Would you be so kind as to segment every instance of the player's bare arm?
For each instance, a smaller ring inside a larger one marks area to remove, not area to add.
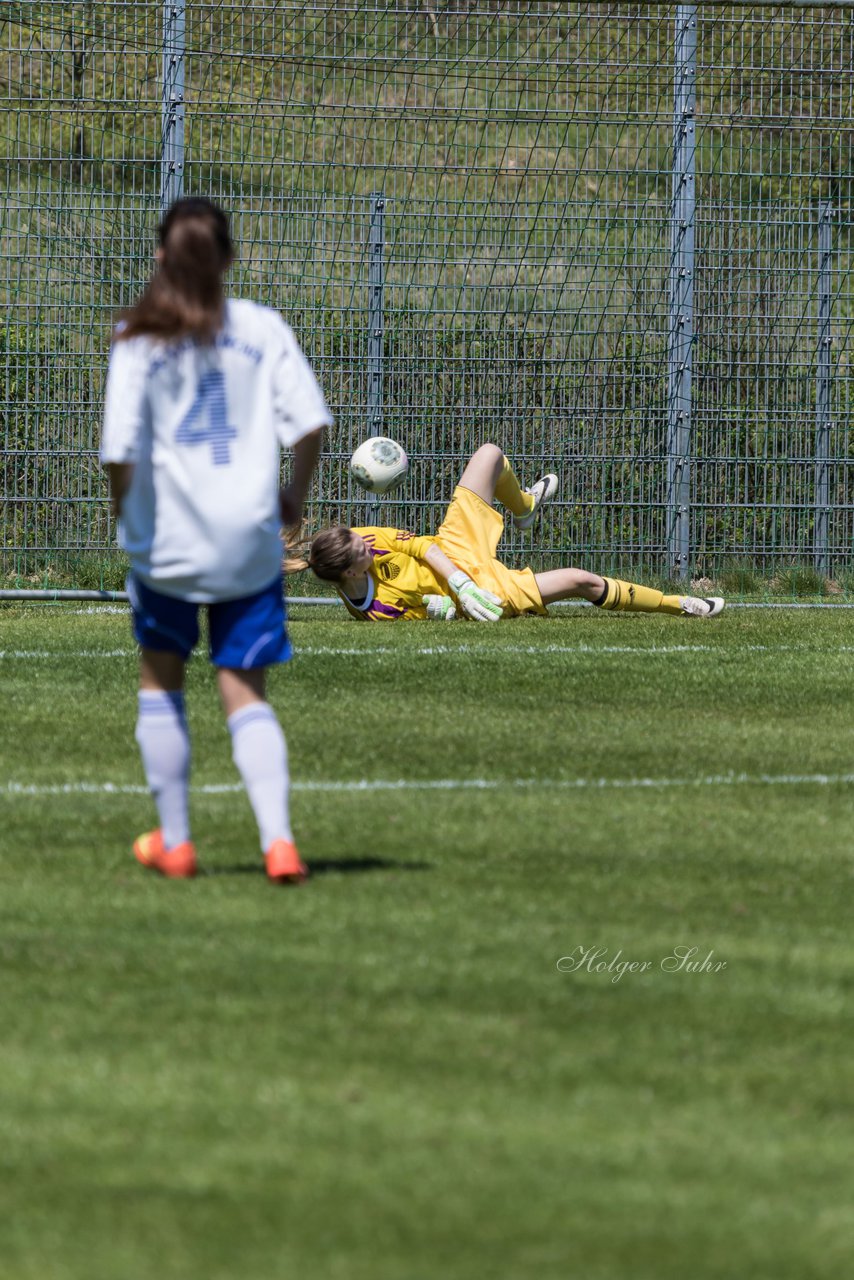
[[[131,486],[134,469],[134,463],[108,463],[106,467],[110,490],[110,499],[111,511],[114,517],[118,518],[121,513],[121,507],[123,500]]]
[[[324,428],[321,426],[304,436],[294,445],[292,453],[293,459],[291,480],[280,492],[280,507],[282,522],[285,526],[296,526],[301,519],[309,485],[317,463],[322,445]]]

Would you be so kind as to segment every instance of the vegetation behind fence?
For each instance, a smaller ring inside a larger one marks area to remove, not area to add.
[[[526,476],[546,465],[562,474],[562,496],[539,534],[538,563],[580,560],[650,574],[775,571],[794,563],[839,578],[849,561],[853,528],[850,333],[854,14],[847,9],[561,4],[531,0],[234,2],[8,3],[3,16],[0,290],[5,304],[0,341],[4,573],[19,580],[64,566],[76,581],[88,556],[108,564],[114,537],[96,455],[103,379],[112,318],[147,278],[161,205],[179,190],[213,195],[231,210],[241,250],[233,287],[281,308],[298,332],[337,415],[311,508],[312,522],[376,515],[348,479],[344,462],[357,441],[377,429],[400,438],[414,460],[406,485],[381,518],[421,526],[436,525],[464,456],[484,438],[500,441]]]

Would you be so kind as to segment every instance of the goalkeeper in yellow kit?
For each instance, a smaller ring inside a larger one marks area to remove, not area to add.
[[[542,504],[553,498],[559,485],[556,475],[545,475],[528,489],[522,488],[501,448],[493,444],[483,444],[468,461],[443,522],[434,536],[416,536],[406,531],[380,527],[351,528],[338,526],[321,531],[311,541],[307,563],[318,578],[332,583],[351,615],[360,620],[437,619],[450,621],[457,617],[486,622],[527,614],[545,615],[548,603],[579,597],[607,610],[665,613],[676,616],[713,617],[725,607],[722,598],[666,595],[658,590],[570,567],[535,573],[530,569],[510,570],[495,557],[505,520],[492,504],[495,500],[509,512],[517,529],[530,529]]]

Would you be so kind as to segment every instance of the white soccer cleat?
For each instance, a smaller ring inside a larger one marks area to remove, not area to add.
[[[534,507],[530,512],[522,516],[512,516],[514,527],[522,532],[531,528],[539,512],[540,507],[555,496],[559,487],[558,477],[552,473],[548,473],[540,478],[529,488],[524,491],[533,495],[535,499]]]
[[[722,612],[725,606],[724,598],[717,597],[709,597],[703,598],[687,596],[680,599],[680,604],[684,615],[689,616],[710,618],[716,616]]]

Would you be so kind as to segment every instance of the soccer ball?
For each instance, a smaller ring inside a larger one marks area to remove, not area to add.
[[[385,494],[397,487],[406,475],[408,468],[408,458],[402,447],[395,441],[387,437],[375,436],[364,441],[353,454],[350,461],[350,470],[353,477],[360,486],[375,494]]]

